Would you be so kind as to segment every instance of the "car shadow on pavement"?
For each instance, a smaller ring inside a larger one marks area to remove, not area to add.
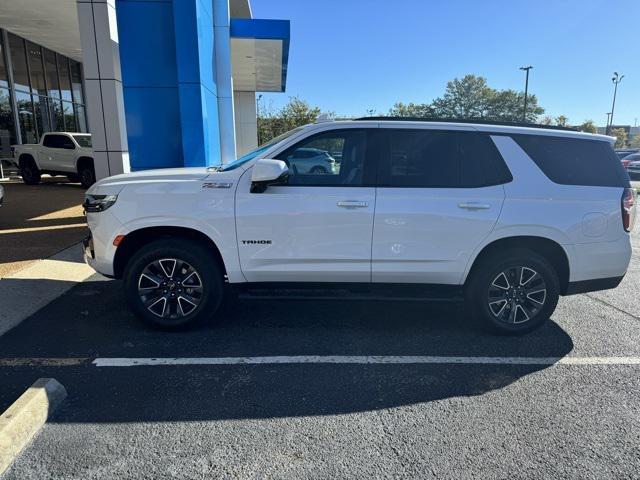
[[[170,333],[153,330],[138,322],[126,308],[118,281],[91,281],[80,284],[0,339],[1,357],[87,357],[231,357],[301,355],[390,355],[563,357],[573,349],[571,337],[554,321],[523,337],[497,337],[483,332],[470,323],[459,306],[423,302],[265,301],[227,301],[219,313],[220,321],[182,332]],[[521,365],[387,364],[381,365],[307,364],[196,366],[96,367],[88,363],[75,367],[16,367],[0,370],[0,384],[13,385],[26,374],[55,377],[66,386],[70,398],[53,420],[59,422],[106,422],[189,421],[341,414],[436,401],[446,398],[480,395],[505,387],[548,366],[542,365]]]

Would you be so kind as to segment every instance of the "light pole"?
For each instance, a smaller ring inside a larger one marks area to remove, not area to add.
[[[608,133],[609,125],[610,120],[611,112],[607,112],[606,114],[607,116],[607,120],[605,128],[605,133],[609,134]]]
[[[526,118],[528,94],[529,72],[533,67],[534,66],[529,66],[525,67],[520,67],[520,70],[526,71],[525,91],[524,96],[524,104],[522,121],[526,123]]]
[[[612,79],[613,84],[614,82],[614,93],[612,106],[611,113],[610,122],[607,129],[607,134],[610,134],[611,127],[613,126],[614,114],[615,106],[617,91],[618,84],[621,82],[624,77],[624,75],[619,76],[618,72],[614,72]]]

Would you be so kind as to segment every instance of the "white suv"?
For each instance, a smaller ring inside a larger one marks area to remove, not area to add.
[[[314,124],[294,129],[232,163],[216,168],[157,170],[115,176],[100,181],[88,190],[84,205],[92,235],[85,242],[86,261],[104,275],[123,279],[126,296],[135,314],[153,325],[174,329],[214,315],[227,289],[241,290],[245,295],[313,296],[351,298],[389,297],[399,299],[464,297],[473,316],[496,332],[521,334],[541,325],[554,312],[559,296],[616,287],[626,273],[631,254],[629,233],[635,217],[635,198],[627,176],[613,150],[611,137],[562,130],[485,124],[386,120],[376,118]],[[310,148],[334,153],[341,161],[323,174],[290,170],[286,160]]]

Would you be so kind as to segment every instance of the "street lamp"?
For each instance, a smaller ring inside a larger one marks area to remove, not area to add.
[[[526,71],[526,80],[525,85],[524,104],[522,122],[526,122],[527,101],[528,91],[529,75],[529,71],[534,67],[532,66],[528,66],[526,67],[520,67],[520,70],[525,71]]]
[[[608,133],[608,131],[610,120],[611,112],[607,112],[606,115],[607,115],[607,119],[606,123],[605,132]]]
[[[607,134],[610,134],[611,127],[613,126],[614,114],[615,106],[617,91],[618,84],[621,82],[624,77],[624,75],[619,76],[618,72],[614,72],[612,79],[613,84],[614,82],[614,91],[613,102],[611,112],[610,122],[607,128]]]

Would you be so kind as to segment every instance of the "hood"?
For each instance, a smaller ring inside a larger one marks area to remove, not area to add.
[[[86,193],[95,194],[107,191],[116,193],[126,185],[148,183],[167,183],[197,181],[201,181],[209,177],[222,180],[233,180],[244,171],[239,169],[226,172],[217,172],[206,167],[194,167],[190,168],[175,168],[147,170],[123,174],[116,175],[100,180],[91,187]]]

